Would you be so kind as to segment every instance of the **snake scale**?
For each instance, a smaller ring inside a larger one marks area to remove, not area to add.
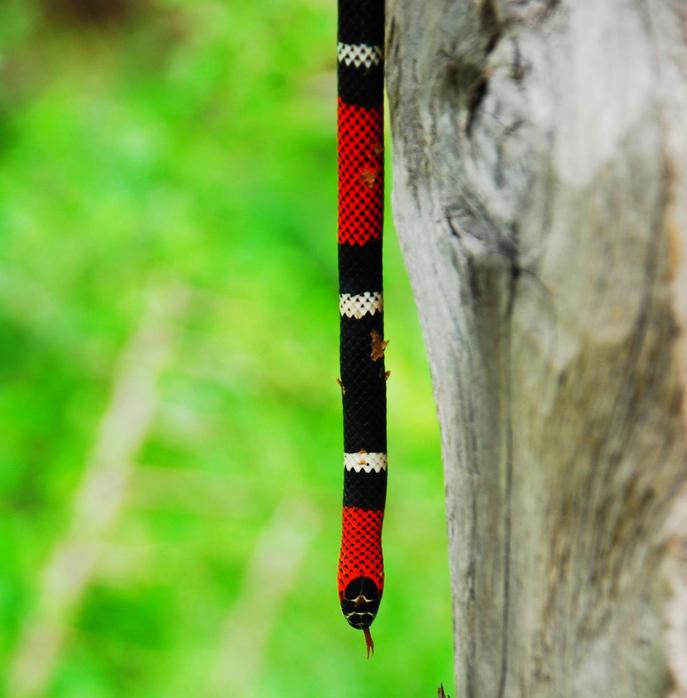
[[[384,195],[383,166],[384,0],[338,0],[338,252],[340,328],[340,363],[344,434],[344,480],[342,538],[338,572],[338,592],[343,614],[351,626],[364,631],[368,656],[374,649],[369,628],[378,610],[384,586],[384,574],[381,537],[387,486],[386,381],[384,351],[382,264],[382,238]]]

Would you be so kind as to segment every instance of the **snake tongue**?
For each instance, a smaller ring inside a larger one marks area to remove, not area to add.
[[[363,630],[366,643],[366,647],[367,659],[369,659],[374,653],[374,643],[369,627],[365,627]]]

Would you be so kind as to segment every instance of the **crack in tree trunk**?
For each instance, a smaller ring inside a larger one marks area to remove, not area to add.
[[[506,354],[506,375],[504,380],[505,400],[507,407],[506,438],[506,468],[505,489],[506,507],[505,511],[503,553],[504,560],[503,597],[502,645],[502,653],[498,694],[499,698],[504,698],[507,684],[510,601],[510,565],[512,537],[512,527],[511,523],[512,511],[513,447],[513,428],[512,411],[510,344],[512,329],[512,324],[519,274],[515,262],[511,274],[508,303],[504,326],[506,330],[504,340],[504,350]]]

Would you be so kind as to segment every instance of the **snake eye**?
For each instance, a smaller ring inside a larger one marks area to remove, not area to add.
[[[372,580],[366,577],[358,577],[349,583],[343,593],[341,600],[341,607],[344,615],[351,626],[358,629],[369,627],[375,618],[381,599],[381,594],[376,585]]]

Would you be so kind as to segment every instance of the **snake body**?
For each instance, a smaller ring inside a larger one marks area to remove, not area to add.
[[[340,362],[344,433],[344,482],[342,538],[338,572],[338,589],[342,612],[351,626],[364,631],[369,655],[373,645],[369,629],[378,611],[384,585],[384,574],[381,538],[387,483],[386,381],[384,351],[382,267],[383,183],[383,82],[384,0],[338,0],[338,242],[340,333]]]

